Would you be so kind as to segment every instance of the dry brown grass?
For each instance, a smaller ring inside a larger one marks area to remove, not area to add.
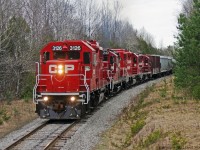
[[[105,132],[102,136],[101,142],[94,148],[97,149],[149,149],[200,149],[200,102],[186,98],[182,92],[178,92],[174,89],[173,82],[173,78],[169,77],[167,80],[153,86],[155,88],[149,88],[145,93],[132,100],[137,102],[137,106],[132,105],[124,110],[118,121],[114,124],[112,128]],[[146,123],[138,133],[134,135],[130,132],[136,121],[144,119]]]
[[[31,100],[27,101],[21,100],[15,100],[15,101],[8,102],[10,103],[3,101],[4,102],[0,102],[0,138],[4,137],[7,134],[21,127],[27,123],[31,121],[37,117],[37,116],[34,111],[35,111],[35,106],[32,102]]]

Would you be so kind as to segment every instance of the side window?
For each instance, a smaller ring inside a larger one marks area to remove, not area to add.
[[[103,51],[102,50],[98,51],[100,52],[99,55],[100,53],[99,57],[102,58],[103,58]]]
[[[143,58],[141,55],[139,58],[139,62],[142,62]]]
[[[134,63],[137,63],[137,59],[135,58],[133,59]]]
[[[103,61],[108,61],[108,55],[103,55]]]
[[[84,64],[90,64],[90,53],[88,52],[84,52],[83,54],[84,60]]]
[[[43,55],[43,63],[46,63],[46,61],[50,60],[50,53],[48,52],[44,52]]]
[[[114,57],[112,55],[110,58],[110,64],[114,64]]]
[[[127,58],[127,55],[125,53],[124,55],[124,60],[128,59]]]
[[[146,57],[145,59],[145,63],[148,63],[148,59]]]

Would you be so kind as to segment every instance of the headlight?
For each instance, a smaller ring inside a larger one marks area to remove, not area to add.
[[[48,97],[46,96],[42,99],[46,102],[48,101]]]
[[[63,70],[58,70],[58,74],[63,74]]]
[[[75,101],[75,97],[73,95],[70,99],[71,102],[74,102]]]
[[[60,70],[64,69],[63,68],[63,65],[59,65],[58,68]]]
[[[58,74],[63,74],[64,70],[63,69],[63,65],[59,65],[58,68]]]

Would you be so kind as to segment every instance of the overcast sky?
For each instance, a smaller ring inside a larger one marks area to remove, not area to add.
[[[126,18],[130,20],[134,27],[135,28],[139,30],[144,27],[155,39],[156,46],[160,47],[160,46],[162,42],[164,47],[165,47],[169,45],[173,45],[174,40],[175,42],[174,36],[177,32],[176,26],[177,24],[177,17],[181,10],[181,5],[180,0],[122,0],[124,1],[120,1],[123,5],[123,9],[122,18]]]

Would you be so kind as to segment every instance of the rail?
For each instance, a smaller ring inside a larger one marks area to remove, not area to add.
[[[11,150],[12,149],[26,139],[32,135],[36,132],[41,129],[47,125],[49,121],[48,121],[43,124],[39,126],[24,136],[13,143],[6,148],[4,149],[7,150]]]
[[[62,138],[62,136],[68,132],[76,125],[77,125],[77,124],[79,121],[80,120],[76,121],[71,124],[70,125],[70,126],[65,129],[59,134],[50,142],[45,146],[44,150],[47,150],[52,148],[53,150],[53,147],[60,138]]]

